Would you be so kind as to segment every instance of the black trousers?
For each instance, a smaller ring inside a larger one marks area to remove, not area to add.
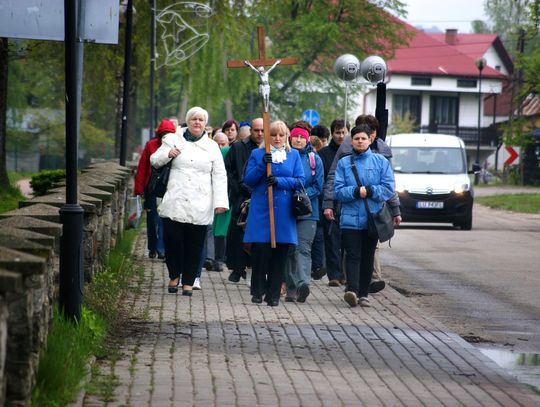
[[[291,245],[287,244],[277,243],[275,249],[271,248],[270,243],[253,243],[251,250],[252,269],[251,282],[251,295],[261,297],[265,294],[265,301],[279,300],[280,296],[282,282],[284,281],[285,269],[285,265],[288,251]]]
[[[328,221],[323,215],[321,219],[323,225],[324,235],[324,241],[326,262],[327,274],[329,280],[341,280],[345,278],[342,270],[342,237],[341,230],[339,226],[339,219],[337,216],[335,221]]]
[[[377,238],[370,238],[367,233],[367,230],[360,230],[342,229],[342,235],[345,252],[345,262],[347,281],[347,291],[353,291],[360,297],[367,297],[373,272],[374,255],[377,244]]]
[[[166,256],[165,259],[169,274],[169,279],[175,279],[182,276],[182,285],[193,285],[200,263],[206,237],[207,225],[196,225],[188,223],[177,222],[167,218],[163,218],[164,236],[164,240]]]
[[[228,269],[238,273],[243,273],[250,262],[249,256],[244,249],[243,241],[244,235],[244,230],[237,225],[238,218],[233,216],[231,219],[228,229],[226,243],[226,264]]]

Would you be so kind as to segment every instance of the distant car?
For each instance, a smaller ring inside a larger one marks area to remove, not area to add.
[[[402,217],[404,222],[435,222],[450,223],[464,230],[471,230],[473,217],[472,212],[474,195],[473,188],[469,177],[464,142],[458,137],[450,135],[414,133],[388,136],[386,142],[391,147],[393,156],[392,161],[396,184],[396,190],[399,196]]]

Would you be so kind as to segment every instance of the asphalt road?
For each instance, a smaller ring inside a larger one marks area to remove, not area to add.
[[[420,224],[404,223],[392,241],[392,248],[382,244],[381,260],[385,277],[392,286],[411,298],[425,313],[437,319],[470,342],[504,346],[508,350],[540,354],[540,215],[521,214],[491,209],[475,204],[473,219],[473,231],[456,230],[448,224]],[[524,192],[517,188],[478,188],[476,196],[510,192]],[[540,190],[526,189],[526,193]]]

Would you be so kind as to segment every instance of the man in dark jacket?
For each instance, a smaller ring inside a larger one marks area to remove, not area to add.
[[[323,224],[324,238],[326,261],[326,269],[329,281],[329,286],[337,287],[345,283],[345,279],[342,269],[341,234],[339,226],[339,220],[334,218],[320,217]],[[342,119],[337,119],[332,122],[330,127],[331,133],[331,140],[328,146],[324,147],[318,152],[323,162],[325,185],[326,185],[327,176],[332,166],[336,154],[347,135],[349,130],[348,124]],[[332,203],[331,207],[333,208],[333,193],[332,196]],[[326,208],[323,201],[323,209]]]
[[[347,137],[340,146],[334,157],[334,159],[327,176],[324,189],[323,208],[325,218],[329,220],[335,219],[334,196],[334,185],[335,173],[338,161],[342,158],[351,154],[352,150],[351,138]],[[370,147],[374,152],[382,155],[390,161],[392,154],[390,147],[382,140],[377,138],[376,134],[379,124],[374,115],[359,115],[355,121],[355,125],[366,124],[373,130],[370,136],[372,140]],[[382,279],[379,257],[378,248],[375,254],[374,270],[370,287],[370,293],[375,293],[385,288],[385,283]],[[398,227],[401,222],[400,204],[398,196],[396,192],[394,196],[387,203],[392,213],[394,220],[394,225]]]
[[[231,219],[227,233],[226,252],[226,260],[227,266],[231,271],[228,280],[234,282],[238,282],[242,276],[245,278],[246,274],[245,269],[249,262],[249,257],[243,248],[243,238],[244,230],[237,223],[241,210],[241,204],[250,197],[251,192],[249,188],[242,182],[244,169],[253,149],[257,148],[263,140],[264,133],[263,122],[263,118],[257,118],[252,120],[250,137],[232,144],[230,149],[224,161],[227,172],[229,203],[231,210]]]

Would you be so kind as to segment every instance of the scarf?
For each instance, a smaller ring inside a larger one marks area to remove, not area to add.
[[[193,136],[190,132],[189,129],[186,128],[186,129],[183,135],[186,141],[191,142],[195,142],[199,140],[204,134],[204,132],[198,137]]]
[[[277,148],[273,146],[271,146],[271,148],[272,162],[277,164],[282,163],[287,159],[287,153],[284,147]]]

